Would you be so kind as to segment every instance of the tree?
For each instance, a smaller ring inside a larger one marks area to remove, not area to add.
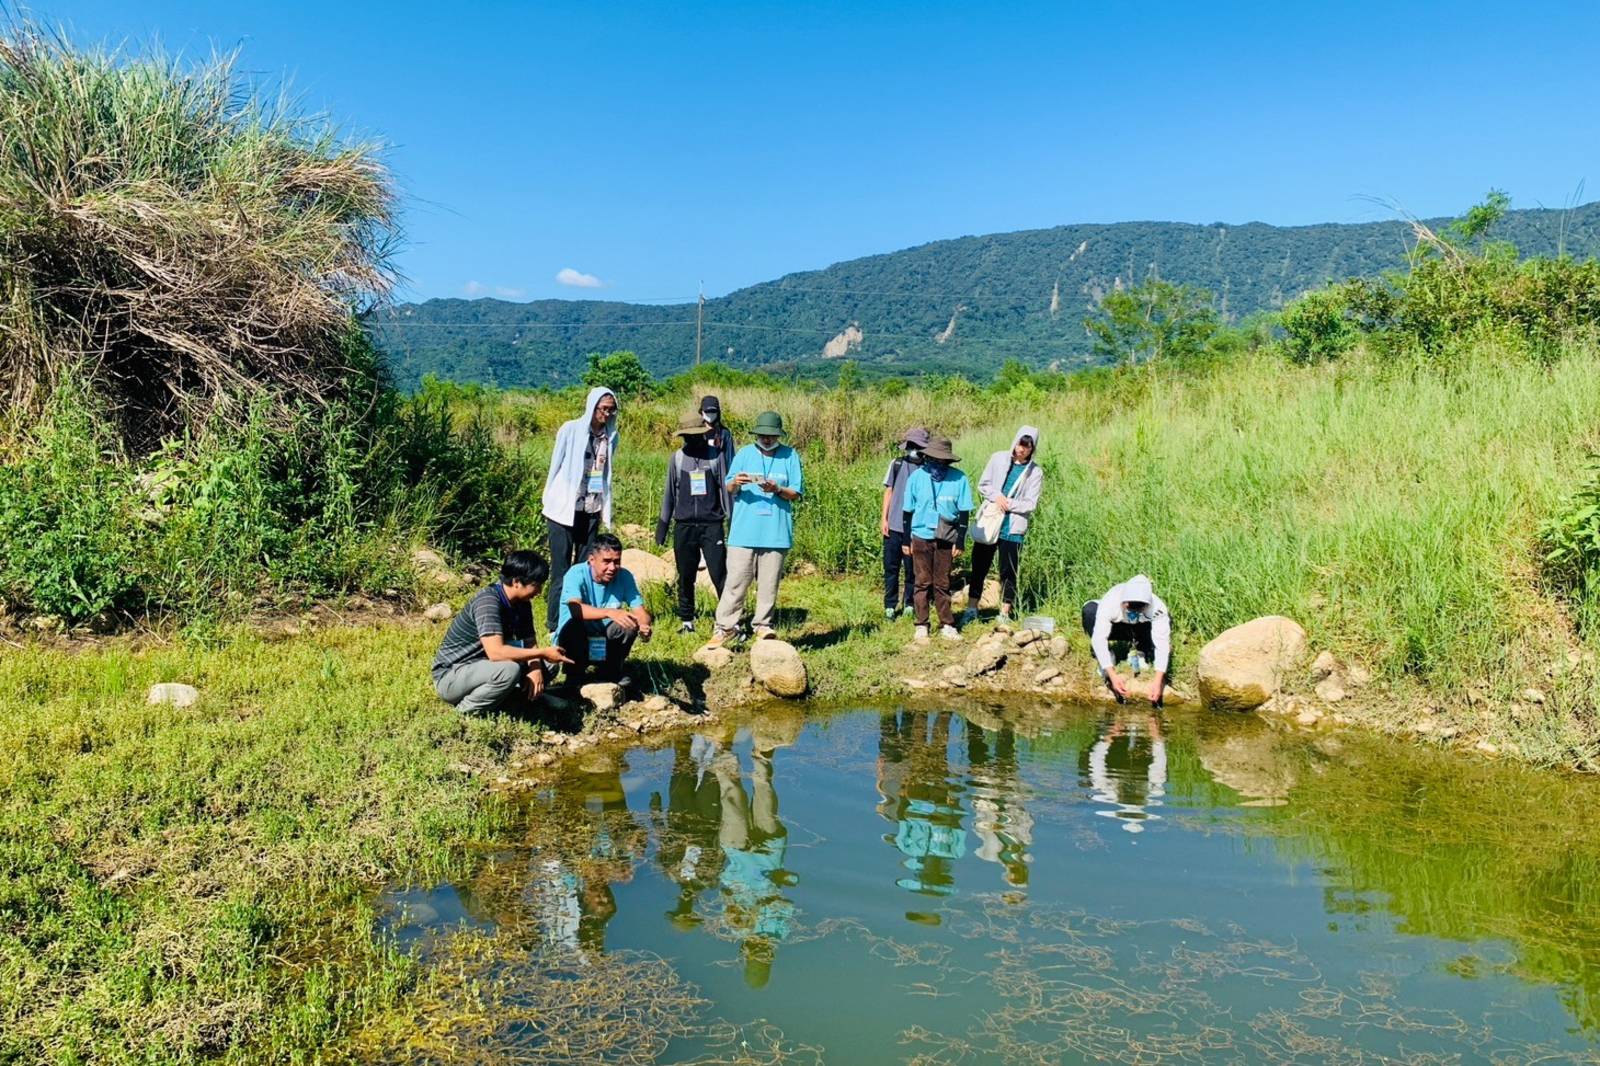
[[[1142,360],[1147,362],[1162,358],[1183,358],[1200,354],[1220,324],[1209,291],[1150,278],[1134,287],[1109,293],[1101,300],[1098,315],[1085,318],[1084,324],[1091,337],[1096,353],[1116,362],[1126,361],[1130,366]]]
[[[622,350],[603,356],[596,352],[589,356],[588,366],[583,376],[583,384],[588,387],[605,387],[620,397],[631,398],[647,397],[652,392],[653,380],[634,351]]]

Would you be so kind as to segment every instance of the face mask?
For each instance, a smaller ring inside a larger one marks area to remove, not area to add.
[[[919,447],[912,445],[906,445],[905,452],[907,458],[913,461],[920,461],[922,457],[922,451]]]
[[[1129,623],[1137,623],[1141,621],[1141,611],[1134,607],[1130,606],[1125,608],[1125,621]]]
[[[708,412],[702,412],[702,417],[705,424],[709,426],[714,425],[715,421],[715,416]]]

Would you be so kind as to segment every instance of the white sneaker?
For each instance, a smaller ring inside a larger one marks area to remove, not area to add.
[[[696,630],[696,624],[692,621],[682,621],[678,630],[680,634],[693,634]]]
[[[943,639],[950,641],[958,641],[962,639],[959,632],[954,626],[946,625],[941,628],[940,634]]]
[[[890,607],[885,609],[885,619],[892,622],[897,616],[896,608]]]
[[[915,627],[914,640],[919,643],[927,643],[929,640],[929,627],[926,625],[919,625]]]

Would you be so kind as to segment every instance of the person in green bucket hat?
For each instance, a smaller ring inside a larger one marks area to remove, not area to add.
[[[758,415],[753,431],[756,441],[740,449],[729,468],[726,487],[733,499],[731,524],[728,537],[727,576],[716,614],[716,628],[708,646],[719,646],[735,636],[743,619],[746,597],[752,583],[756,584],[756,607],[752,625],[757,639],[776,636],[773,621],[786,554],[793,544],[793,504],[803,493],[802,466],[797,452],[782,441],[786,434],[781,417],[774,411]]]

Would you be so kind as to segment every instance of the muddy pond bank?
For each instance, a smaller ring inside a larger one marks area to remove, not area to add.
[[[968,694],[918,694],[916,705],[828,710],[777,704],[629,746],[603,745],[552,767],[550,780],[527,796],[520,827],[482,852],[467,877],[395,885],[381,903],[383,934],[424,960],[413,1024],[361,1035],[356,1050],[383,1059],[399,1047],[470,1047],[531,1061],[636,1061],[1041,1061],[1092,1056],[1139,1061],[1350,1061],[1416,1055],[1588,1061],[1600,1026],[1600,868],[1595,781],[1537,773],[1363,735],[1314,734],[1281,721],[1209,715],[1191,708],[984,705]]]

